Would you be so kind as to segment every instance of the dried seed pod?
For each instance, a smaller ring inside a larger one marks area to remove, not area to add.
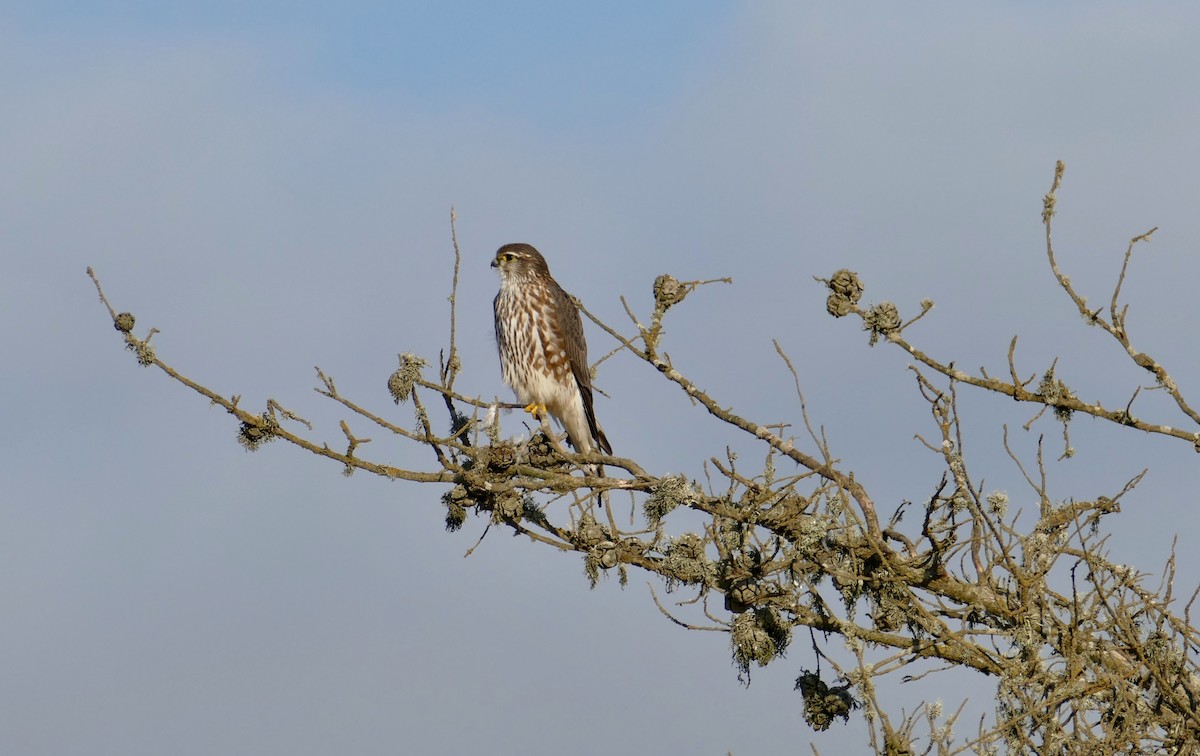
[[[130,312],[121,312],[114,319],[114,328],[119,331],[127,334],[133,330],[135,322],[135,317]]]
[[[586,547],[591,547],[595,546],[606,539],[606,531],[596,521],[590,513],[582,517],[576,530],[576,539],[579,544]]]
[[[834,294],[844,297],[852,304],[856,303],[860,300],[865,287],[856,273],[847,269],[840,269],[834,273],[827,285]]]
[[[653,291],[656,304],[664,311],[683,300],[687,294],[687,288],[676,279],[668,274],[664,274],[657,277],[654,282]]]
[[[619,563],[619,551],[616,544],[610,540],[605,540],[596,545],[593,550],[596,556],[599,566],[604,569],[610,569]]]

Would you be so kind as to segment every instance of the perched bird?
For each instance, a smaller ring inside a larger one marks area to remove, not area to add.
[[[595,418],[584,330],[578,310],[568,295],[551,276],[544,257],[530,244],[516,243],[501,246],[491,264],[500,274],[500,288],[494,302],[495,326],[503,379],[515,392],[519,401],[527,405],[525,409],[539,419],[549,413],[565,428],[569,442],[581,454],[598,448],[611,455],[611,446]]]

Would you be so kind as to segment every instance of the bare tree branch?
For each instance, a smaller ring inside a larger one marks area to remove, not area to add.
[[[1067,429],[1074,413],[1087,414],[1126,427],[1182,439],[1200,447],[1199,419],[1163,365],[1128,343],[1129,307],[1119,301],[1136,244],[1149,241],[1152,230],[1131,239],[1107,309],[1090,309],[1058,266],[1050,234],[1065,167],[1059,163],[1042,208],[1050,270],[1086,321],[1107,331],[1175,400],[1181,427],[1137,419],[1132,412],[1141,387],[1132,387],[1120,410],[1082,401],[1056,373],[1057,360],[1040,376],[1019,370],[1015,335],[1007,348],[1007,377],[973,374],[927,354],[902,333],[933,309],[923,300],[917,316],[905,321],[891,302],[862,307],[863,282],[853,271],[839,270],[827,280],[827,311],[836,318],[856,314],[873,343],[893,343],[914,358],[915,394],[928,405],[930,426],[915,435],[942,468],[928,485],[898,505],[885,526],[864,483],[835,456],[823,429],[813,424],[796,366],[777,341],[774,347],[792,379],[804,432],[800,440],[784,436],[795,420],[752,420],[700,388],[666,352],[665,314],[711,281],[681,281],[665,274],[653,281],[654,310],[640,315],[621,297],[633,333],[626,334],[580,308],[616,345],[598,364],[624,356],[650,366],[736,437],[761,442],[762,462],[749,464],[723,444],[699,460],[707,485],[626,457],[567,453],[546,424],[523,440],[503,436],[500,411],[517,405],[463,395],[452,388],[462,367],[456,343],[459,252],[451,210],[452,265],[449,341],[433,381],[423,376],[424,358],[404,353],[386,385],[393,400],[413,406],[413,424],[407,427],[339,393],[333,378],[318,368],[316,392],[348,412],[338,424],[344,453],[310,437],[319,432],[296,413],[271,400],[257,414],[165,364],[150,343],[154,329],[139,339],[132,314],[114,310],[92,269],[87,270],[117,331],[142,366],[154,366],[236,417],[238,441],[251,451],[276,438],[357,471],[441,486],[447,531],[476,523],[479,536],[468,556],[495,526],[526,538],[531,545],[578,554],[591,586],[614,573],[623,586],[632,568],[651,576],[650,597],[663,615],[681,628],[729,633],[733,666],[748,685],[753,669],[780,662],[799,628],[812,641],[796,683],[808,726],[823,731],[861,709],[873,751],[888,754],[987,752],[1107,753],[1196,752],[1200,749],[1200,636],[1189,619],[1200,588],[1176,614],[1174,553],[1157,588],[1147,588],[1148,573],[1109,561],[1103,527],[1147,473],[1133,473],[1121,489],[1057,501],[1049,495],[1052,466],[1075,455]],[[1003,425],[1004,450],[1038,503],[1031,517],[1010,509],[1008,493],[986,490],[977,454],[968,446],[958,403],[963,385],[1039,407],[1028,428],[1050,411],[1063,429],[1064,454],[1048,465],[1040,436],[1031,456],[1015,453]],[[879,691],[882,678],[933,679],[951,669],[972,670],[996,684],[996,710],[969,735],[955,736],[965,701],[947,716],[940,701],[898,707]],[[405,469],[359,456],[370,441],[353,422],[427,449],[425,469]],[[632,511],[625,525],[614,515],[613,491],[628,492]],[[653,583],[682,596],[669,611]],[[776,465],[784,459],[796,464],[783,475]]]

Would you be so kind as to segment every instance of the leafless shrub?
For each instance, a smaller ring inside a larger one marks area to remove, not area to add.
[[[1022,379],[1015,337],[1008,350],[1008,377],[969,373],[927,354],[905,338],[906,329],[930,311],[933,302],[921,301],[918,315],[905,323],[896,304],[859,306],[866,285],[854,271],[840,270],[824,281],[831,316],[858,316],[872,343],[892,343],[912,356],[916,391],[931,412],[933,435],[919,438],[945,469],[901,528],[901,509],[884,521],[860,479],[836,462],[824,435],[812,426],[793,362],[776,343],[783,366],[794,376],[805,437],[782,437],[773,426],[741,416],[697,386],[660,352],[664,314],[709,281],[681,281],[665,274],[654,281],[655,306],[646,323],[626,304],[633,331],[625,334],[587,314],[631,356],[650,365],[711,415],[762,444],[763,467],[748,473],[730,455],[709,458],[707,487],[678,474],[654,474],[632,459],[598,454],[570,455],[545,434],[520,443],[501,439],[495,404],[453,390],[461,365],[454,340],[454,299],[460,258],[456,239],[450,341],[435,378],[425,377],[423,358],[401,354],[399,368],[386,382],[392,399],[414,406],[414,427],[401,427],[338,393],[334,380],[318,369],[318,393],[342,405],[352,421],[432,448],[438,464],[426,470],[404,469],[360,456],[361,438],[342,420],[343,449],[309,439],[310,425],[273,401],[256,413],[180,374],[160,359],[146,337],[135,336],[133,315],[114,311],[90,268],[100,296],[127,346],[143,365],[152,365],[227,410],[239,424],[237,438],[249,451],[277,438],[354,470],[443,487],[447,530],[458,530],[477,517],[484,531],[496,526],[524,534],[537,544],[579,553],[591,584],[615,569],[624,585],[629,567],[647,572],[680,601],[670,610],[650,588],[659,610],[683,628],[729,632],[734,666],[748,684],[752,668],[803,655],[796,707],[810,727],[821,731],[862,711],[875,752],[1191,753],[1200,750],[1200,674],[1193,654],[1200,639],[1189,620],[1194,593],[1181,615],[1174,612],[1174,555],[1158,588],[1147,587],[1144,573],[1106,559],[1101,525],[1145,474],[1134,474],[1120,490],[1065,502],[1050,499],[1041,443],[1035,460],[1023,460],[1005,444],[1039,504],[1035,520],[1019,525],[1004,492],[983,490],[962,452],[958,394],[965,385],[1039,408],[1027,429],[1048,410],[1063,430],[1063,457],[1073,454],[1068,429],[1081,414],[1200,446],[1200,419],[1161,362],[1131,346],[1120,292],[1135,246],[1149,241],[1154,229],[1131,240],[1108,307],[1090,308],[1058,266],[1050,236],[1063,167],[1060,162],[1043,206],[1047,256],[1052,273],[1088,324],[1103,329],[1170,395],[1188,428],[1137,418],[1132,409],[1137,391],[1121,409],[1085,402],[1051,368]],[[874,682],[928,659],[996,680],[996,713],[972,735],[953,732],[962,708],[947,716],[938,700],[894,720],[896,706],[880,700]],[[641,503],[641,522],[619,526],[612,499],[617,493]],[[670,532],[677,513],[688,510],[703,515],[704,527]],[[803,652],[789,648],[801,628],[811,643]],[[442,403],[447,416],[436,424],[426,400]],[[800,472],[780,476],[776,463],[786,459]]]

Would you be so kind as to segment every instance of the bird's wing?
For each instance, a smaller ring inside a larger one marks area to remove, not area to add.
[[[568,294],[555,283],[554,293],[557,321],[562,329],[561,334],[572,372],[579,387],[583,406],[590,431],[598,446],[606,453],[612,453],[608,440],[595,418],[591,377],[588,363],[586,341],[580,313]]]

